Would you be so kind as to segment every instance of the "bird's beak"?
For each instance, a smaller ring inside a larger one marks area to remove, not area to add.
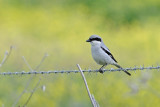
[[[89,38],[88,40],[85,41],[87,42],[91,42]]]

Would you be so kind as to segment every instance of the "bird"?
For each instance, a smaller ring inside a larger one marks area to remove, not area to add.
[[[96,63],[100,65],[102,65],[102,66],[99,70],[99,72],[103,74],[104,72],[103,68],[104,68],[108,65],[112,65],[116,66],[116,67],[121,69],[127,74],[130,76],[131,76],[131,74],[121,67],[113,56],[109,49],[107,47],[104,43],[101,37],[97,35],[91,35],[87,41],[86,39],[86,42],[90,42],[91,46],[91,50],[92,56]]]

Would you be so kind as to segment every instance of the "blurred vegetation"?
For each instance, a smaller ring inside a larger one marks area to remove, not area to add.
[[[90,50],[90,45],[84,42],[93,34],[97,34],[100,35],[113,54],[114,56],[123,67],[132,67],[142,65],[148,66],[153,64],[157,65],[160,60],[159,54],[160,50],[160,4],[159,0],[92,0],[15,0],[0,0],[0,61],[2,60],[5,52],[11,45],[16,46],[10,57],[0,70],[2,72],[12,71],[14,72],[23,70],[28,71],[28,69],[21,56],[24,56],[33,68],[38,64],[45,53],[49,53],[49,57],[45,61],[40,68],[40,70],[76,70],[76,64],[79,63],[83,69],[98,69],[100,66],[93,61]],[[148,83],[152,88],[158,91],[160,90],[160,86],[158,84],[160,81],[158,78],[159,72],[154,71],[147,71],[143,72],[137,71],[137,73],[131,72],[133,77],[128,77],[126,74],[117,72],[113,73],[105,73],[104,75],[98,74],[91,74],[85,73],[91,93],[93,93],[100,106],[104,107],[108,106],[113,107],[142,107],[140,106],[149,107],[151,106],[160,107],[160,98],[148,88],[142,86],[138,92],[138,93],[132,95],[128,94],[131,89],[128,84],[140,84],[138,80],[142,78],[143,73],[147,72],[151,77]],[[30,107],[83,107],[91,107],[91,105],[80,74],[53,74],[49,75],[43,75],[40,85],[46,85],[46,90],[44,93],[40,88],[36,91],[28,105]],[[23,90],[30,76],[1,76],[0,91],[0,106],[10,107]],[[30,93],[26,92],[21,98],[17,105],[22,106],[26,101]],[[30,92],[38,81],[39,76],[35,76],[28,90]],[[114,66],[109,66],[105,68],[111,68]]]

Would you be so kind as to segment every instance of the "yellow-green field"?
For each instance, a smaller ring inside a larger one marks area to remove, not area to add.
[[[45,60],[38,70],[42,71],[55,70],[78,70],[75,64],[79,64],[84,69],[98,69],[101,67],[93,61],[89,44],[85,42],[92,34],[96,34],[102,37],[104,42],[109,48],[120,65],[124,67],[144,66],[148,66],[160,64],[160,0],[130,0],[132,1],[124,0],[116,1],[112,0],[44,0],[0,0],[0,62],[3,59],[5,51],[10,49],[11,44],[14,48],[8,59],[0,69],[0,72],[17,72],[24,71],[28,72],[29,70],[22,58],[23,55],[31,66],[34,69],[40,62],[45,53],[50,54]],[[160,92],[159,77],[160,73],[155,70],[145,70],[143,71],[129,72],[132,74],[131,78],[122,72],[105,72],[103,75],[99,73],[85,73],[86,78],[91,92],[98,102],[101,107],[160,107]],[[25,104],[33,89],[41,77],[39,88],[34,93],[26,107],[90,107],[92,106],[80,73],[72,73],[70,74],[59,74],[35,75],[26,91],[18,101],[15,107],[21,107]],[[10,107],[15,103],[19,96],[25,88],[31,75],[20,76],[6,76],[0,75],[0,106],[5,107]],[[110,65],[105,69],[116,68]],[[141,80],[144,78],[148,79],[146,83]],[[42,86],[46,87],[45,91],[42,90]],[[132,90],[137,87],[137,92]]]

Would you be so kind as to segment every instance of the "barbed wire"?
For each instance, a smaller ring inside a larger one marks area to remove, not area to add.
[[[15,72],[1,72],[0,75],[24,75],[39,74],[54,74],[65,73],[69,74],[70,73],[77,73],[81,71],[75,70],[63,70],[61,71],[33,71],[25,72],[27,71]],[[112,69],[114,68],[108,69],[104,69],[104,72],[112,72],[121,71],[125,70],[130,71],[145,70],[154,70],[154,69],[159,71],[160,67],[159,65],[155,66],[156,67],[152,66],[146,67],[142,66],[138,67],[136,66],[132,68],[130,67],[131,68],[119,69]],[[95,72],[99,72],[99,70],[94,70],[88,69],[90,70],[81,70],[84,72],[88,72],[90,73],[93,72],[91,73]]]

